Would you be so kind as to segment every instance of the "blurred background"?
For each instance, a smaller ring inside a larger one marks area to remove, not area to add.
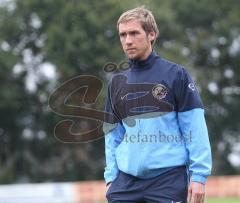
[[[7,203],[1,200],[1,196],[9,197],[7,186],[22,186],[31,188],[31,183],[67,183],[98,180],[102,183],[105,163],[104,152],[104,138],[88,143],[63,143],[56,139],[53,134],[54,126],[63,119],[49,109],[48,100],[51,93],[64,82],[78,75],[95,75],[107,84],[108,75],[103,70],[104,65],[109,61],[118,64],[126,59],[121,48],[116,27],[117,19],[123,11],[142,5],[151,10],[155,17],[161,34],[153,47],[161,57],[185,65],[196,81],[206,110],[206,116],[213,156],[213,176],[240,175],[240,169],[240,62],[240,0],[158,0],[146,1],[80,0],[0,0],[0,183],[4,188],[0,189],[0,203]],[[94,107],[103,109],[106,90],[105,85]]]

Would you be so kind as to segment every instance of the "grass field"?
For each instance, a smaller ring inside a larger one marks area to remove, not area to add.
[[[236,199],[238,198],[220,198],[222,199],[216,198],[210,198],[206,199],[205,203],[240,203],[240,198]]]

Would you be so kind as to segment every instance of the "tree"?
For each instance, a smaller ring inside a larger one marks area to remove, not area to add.
[[[234,158],[239,151],[236,146],[239,141],[239,79],[239,69],[237,68],[240,63],[239,6],[238,1],[234,0],[226,1],[205,0],[197,1],[187,0],[135,1],[126,1],[116,2],[109,0],[98,1],[76,0],[65,1],[61,0],[13,0],[8,4],[0,6],[0,41],[0,149],[1,153],[0,164],[0,183],[55,181],[67,181],[89,179],[102,179],[104,164],[104,154],[103,139],[88,144],[64,144],[55,139],[53,132],[54,125],[63,118],[52,113],[48,106],[48,98],[54,89],[74,76],[86,74],[94,75],[102,79],[106,85],[107,76],[102,69],[105,64],[110,61],[118,64],[125,59],[121,49],[116,28],[116,22],[121,13],[126,10],[144,4],[153,12],[160,29],[160,35],[154,47],[161,56],[178,63],[184,64],[195,77],[203,98],[206,109],[206,115],[213,152],[214,164],[214,174],[234,174],[239,173],[239,165],[234,164]],[[105,88],[101,93],[94,108],[103,108],[105,97]],[[78,125],[83,125],[86,120],[81,120]],[[77,105],[76,100],[71,100],[75,105]]]
[[[80,74],[91,74],[103,77],[102,67],[107,61],[121,59],[118,55],[120,48],[112,45],[117,41],[114,20],[119,14],[119,5],[109,0],[101,1],[81,1],[45,0],[41,1],[33,0],[20,1],[15,0],[12,8],[5,6],[1,8],[0,19],[1,26],[0,37],[2,49],[0,53],[1,75],[1,90],[0,121],[2,141],[1,171],[0,178],[1,183],[6,183],[18,181],[66,181],[82,179],[101,178],[104,166],[103,145],[103,139],[94,143],[69,145],[61,143],[53,136],[54,125],[62,119],[50,112],[48,105],[48,98],[52,91],[64,81]],[[103,105],[104,95],[104,90],[99,98],[99,106]]]
[[[183,1],[174,1],[173,5],[176,12],[177,22],[182,25],[182,37],[183,46],[188,49],[188,59],[195,69],[200,86],[206,108],[206,114],[213,154],[214,165],[213,170],[213,174],[234,174],[239,173],[240,169],[239,160],[235,158],[239,155],[239,151],[236,150],[236,146],[240,139],[239,135],[240,129],[238,116],[240,112],[238,107],[240,95],[239,92],[240,84],[239,71],[238,67],[240,62],[239,58],[240,52],[239,42],[240,31],[239,26],[240,24],[238,20],[239,16],[239,3],[234,0],[228,2],[222,1],[192,1],[187,0]],[[190,7],[192,12],[188,12]]]

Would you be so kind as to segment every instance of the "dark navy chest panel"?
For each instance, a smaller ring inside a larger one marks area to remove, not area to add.
[[[163,113],[174,111],[176,104],[173,89],[173,81],[169,80],[165,80],[166,76],[161,74],[159,68],[153,75],[153,69],[147,71],[129,72],[125,74],[120,74],[114,77],[112,81],[112,86],[111,90],[112,100],[113,105],[116,112],[121,119],[131,116],[152,112],[165,112]]]
[[[110,90],[111,94],[111,101],[115,112],[119,118],[123,119],[127,117],[148,113],[155,112],[165,113],[175,111],[185,111],[198,107],[202,108],[202,104],[197,90],[188,86],[195,87],[190,75],[181,66],[158,58],[152,63],[150,68],[136,70],[136,68],[125,71],[116,75],[112,78]]]

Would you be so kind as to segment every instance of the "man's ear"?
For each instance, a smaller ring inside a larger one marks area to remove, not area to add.
[[[149,32],[148,36],[151,42],[155,40],[156,36],[156,33],[152,31],[150,32]]]

